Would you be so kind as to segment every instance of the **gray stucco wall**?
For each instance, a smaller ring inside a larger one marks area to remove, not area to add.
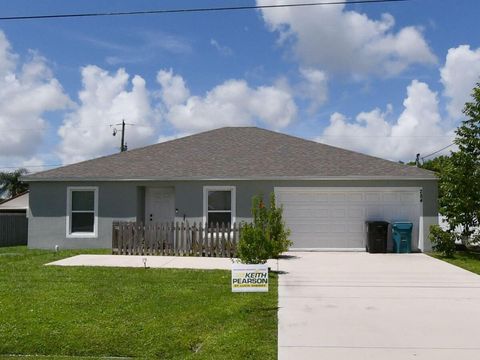
[[[111,229],[113,220],[135,221],[137,214],[137,187],[128,183],[64,183],[60,182],[40,183],[30,183],[30,208],[28,245],[32,248],[42,248],[53,249],[56,244],[63,248],[111,248]],[[66,233],[67,187],[71,186],[99,186],[98,199],[98,238],[67,238]]]
[[[175,206],[178,210],[176,221],[181,221],[185,213],[187,221],[194,222],[203,221],[203,186],[236,186],[236,213],[238,222],[250,219],[251,198],[255,195],[262,193],[266,196],[273,192],[275,186],[308,187],[419,187],[423,188],[423,231],[425,244],[420,247],[427,251],[431,249],[428,239],[428,229],[430,225],[438,223],[438,193],[436,181],[369,181],[347,180],[345,181],[189,181],[167,182],[101,182],[75,183],[53,182],[35,182],[30,184],[29,247],[36,248],[52,248],[57,244],[63,248],[111,248],[111,228],[113,220],[132,221],[143,221],[145,217],[145,203],[144,199],[145,187],[175,187]],[[99,186],[99,205],[98,238],[66,238],[66,202],[68,186]]]

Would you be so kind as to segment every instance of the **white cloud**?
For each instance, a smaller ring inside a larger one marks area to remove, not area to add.
[[[105,58],[105,62],[110,65],[143,63],[155,60],[166,54],[181,55],[188,55],[192,53],[193,49],[189,40],[183,37],[161,31],[148,31],[144,30],[134,31],[129,31],[120,35],[124,38],[131,41],[116,42],[106,38],[91,37],[80,34],[72,35],[81,41],[92,45],[99,49],[110,52]]]
[[[34,157],[25,160],[21,162],[21,167],[27,169],[29,173],[39,172],[47,169],[44,159],[38,156],[34,156]]]
[[[225,56],[229,56],[233,55],[233,50],[227,46],[223,45],[222,45],[216,40],[212,38],[210,41],[210,45],[212,45],[221,55]]]
[[[190,133],[175,133],[177,134],[167,135],[160,135],[157,140],[157,143],[161,143],[166,142],[173,140],[191,135]]]
[[[480,80],[480,48],[475,50],[471,49],[469,45],[462,45],[458,47],[449,49],[446,59],[445,65],[440,69],[441,77],[441,81],[444,87],[444,94],[449,100],[447,107],[450,116],[455,120],[460,120],[465,102],[470,101],[470,96],[474,87]]]
[[[59,82],[53,75],[44,58],[34,52],[30,51],[28,60],[22,63],[18,55],[14,53],[9,42],[4,33],[0,30],[0,132],[1,136],[0,147],[0,161],[3,165],[14,160],[21,161],[32,156],[39,147],[43,140],[47,122],[43,117],[46,112],[63,109],[69,105],[69,99]]]
[[[427,84],[414,80],[407,89],[407,96],[403,103],[404,110],[396,121],[391,122],[387,119],[390,114],[390,108],[385,113],[378,109],[358,114],[354,122],[350,122],[343,114],[336,113],[331,116],[330,123],[317,140],[321,142],[393,160],[414,160],[416,153],[426,155],[442,147],[450,144],[454,136],[453,131],[443,129],[442,120],[439,114],[439,110],[437,94],[429,89]]]
[[[328,95],[328,78],[325,72],[312,68],[301,68],[300,73],[303,79],[299,86],[299,91],[300,95],[311,100],[311,105],[310,110],[315,111],[322,105],[327,101]]]
[[[61,139],[58,149],[58,155],[64,163],[76,162],[117,151],[119,144],[119,134],[114,138],[108,125],[119,123],[123,119],[135,126],[127,126],[126,140],[130,148],[175,138],[182,134],[189,134],[200,131],[223,126],[251,125],[259,123],[275,129],[287,126],[296,116],[296,107],[288,88],[281,86],[262,86],[252,89],[244,80],[229,80],[215,87],[204,96],[193,96],[182,77],[174,74],[172,70],[160,70],[157,75],[157,81],[160,86],[158,91],[150,92],[141,76],[134,76],[132,80],[123,68],[112,74],[94,65],[90,65],[82,68],[82,79],[83,87],[79,94],[79,104],[75,109],[66,115],[62,125],[58,131]],[[158,129],[161,119],[173,125],[174,130],[171,136],[159,135]],[[152,105],[153,99],[161,101]]]
[[[154,126],[157,119],[156,115],[150,104],[150,95],[146,87],[144,79],[139,76],[134,76],[130,82],[130,77],[123,69],[119,69],[116,73],[112,74],[96,66],[90,65],[82,68],[82,80],[83,88],[79,93],[80,103],[77,108],[66,116],[63,123],[58,132],[61,138],[58,155],[64,163],[72,163],[116,151],[119,147],[119,134],[114,138],[108,125],[119,123],[123,119],[128,123],[136,125],[126,127],[126,141],[130,149],[136,147],[150,143],[156,137]]]
[[[165,117],[178,131],[193,132],[225,126],[243,126],[259,123],[275,129],[279,129],[289,125],[296,115],[297,109],[291,94],[282,86],[262,86],[255,88],[250,87],[245,80],[228,80],[210,90],[203,96],[197,96],[191,95],[182,77],[174,74],[170,71],[161,70],[158,74],[157,79],[161,86],[161,97],[165,106]]]
[[[345,4],[334,6],[319,6],[307,8],[289,8],[267,9],[261,10],[263,18],[270,30],[279,34],[279,44],[292,44],[294,53],[304,66],[318,67],[329,72],[349,73],[360,77],[374,73],[380,75],[396,75],[413,64],[430,64],[435,63],[436,59],[428,45],[420,29],[412,26],[401,28],[398,32],[394,31],[395,20],[391,14],[383,14],[379,20],[370,19],[367,15],[358,12],[345,9]],[[283,0],[257,0],[258,5],[281,4]],[[294,0],[293,3],[299,3],[303,0]]]
[[[174,74],[171,69],[167,71],[163,69],[157,73],[157,82],[161,85],[160,96],[163,101],[167,107],[171,107],[182,103],[188,99],[190,95],[190,91],[186,86],[184,79],[180,76]]]

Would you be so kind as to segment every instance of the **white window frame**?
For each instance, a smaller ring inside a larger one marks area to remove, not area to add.
[[[208,215],[208,191],[231,191],[231,210],[229,211],[225,210],[224,212],[231,212],[231,227],[236,221],[236,186],[203,186],[203,224],[207,223]]]
[[[98,187],[90,186],[73,186],[71,187],[67,187],[66,222],[66,238],[98,238]],[[71,232],[72,204],[72,193],[75,191],[94,191],[94,232]]]

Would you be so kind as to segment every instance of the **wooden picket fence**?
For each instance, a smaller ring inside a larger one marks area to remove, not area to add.
[[[202,224],[202,223],[190,225],[188,221],[179,223],[145,224],[133,222],[113,222],[112,235],[112,254],[125,255],[153,255],[176,256],[219,257],[235,257],[237,252],[237,245],[240,237],[241,225],[233,224],[233,227],[229,224]]]

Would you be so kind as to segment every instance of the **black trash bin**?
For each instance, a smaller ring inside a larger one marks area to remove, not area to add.
[[[370,253],[387,253],[387,244],[389,223],[384,221],[366,221],[366,228],[367,231],[366,236],[366,251]]]

